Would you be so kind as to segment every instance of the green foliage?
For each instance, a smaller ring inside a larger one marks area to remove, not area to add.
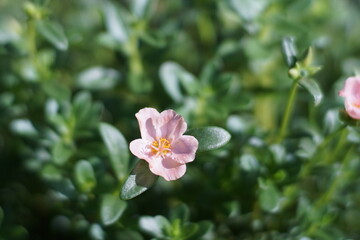
[[[96,0],[1,0],[0,8],[0,239],[113,239],[118,240],[175,239],[359,239],[360,196],[358,172],[360,168],[358,147],[360,140],[359,121],[352,119],[344,110],[343,99],[337,96],[345,79],[360,72],[359,21],[360,4],[356,1],[320,0],[226,0],[222,1]],[[188,130],[185,134],[195,136],[200,144],[194,161],[187,164],[186,174],[178,180],[168,182],[150,172],[147,162],[130,155],[128,143],[140,136],[138,124],[134,114],[144,107],[153,107],[159,110],[173,109],[186,119]]]

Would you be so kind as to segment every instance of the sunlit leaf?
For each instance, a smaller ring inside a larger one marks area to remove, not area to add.
[[[130,175],[127,179],[122,188],[121,194],[121,198],[125,200],[128,200],[133,198],[139,195],[149,189],[155,182],[158,178],[158,176],[153,174],[149,169],[148,163],[147,162],[143,160],[139,160],[135,167],[132,171]]]
[[[89,233],[92,240],[104,240],[105,238],[105,233],[100,224],[94,224],[96,223],[92,224],[89,230]]]
[[[32,137],[37,136],[38,132],[37,131],[33,125],[30,120],[26,119],[17,119],[12,121],[10,127],[13,132],[19,135],[28,137]]]
[[[103,224],[106,225],[110,225],[117,221],[121,216],[126,208],[127,204],[126,202],[122,200],[117,196],[111,195],[112,194],[107,194],[103,196],[101,204],[100,213],[101,219]]]
[[[269,3],[267,0],[259,0],[255,1],[251,0],[229,0],[229,1],[231,5],[239,15],[242,18],[246,20],[252,20],[259,16]]]
[[[128,25],[125,19],[124,15],[124,11],[114,4],[109,1],[107,1],[104,5],[104,13],[105,23],[108,30],[112,37],[121,43],[126,43],[124,42],[128,41],[129,36],[129,32]]]
[[[231,137],[231,136],[225,129],[218,127],[203,127],[201,128],[197,128],[188,130],[186,133],[187,135],[191,135],[195,137],[198,141],[199,143],[198,152],[210,150],[222,147],[223,146],[227,143],[228,143]]]
[[[158,237],[160,238],[165,236],[165,230],[170,228],[170,224],[168,220],[164,217],[159,215],[159,216],[152,217],[150,216],[144,216],[140,218],[139,225],[142,230],[152,235],[153,236]]]
[[[96,66],[85,70],[80,73],[77,78],[76,81],[77,86],[83,89],[98,91],[103,90],[110,89],[114,87],[119,81],[120,77],[120,73],[117,71],[113,69],[104,68],[102,67]]]

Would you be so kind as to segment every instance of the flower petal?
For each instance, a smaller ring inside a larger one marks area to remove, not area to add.
[[[152,141],[157,138],[156,134],[156,130],[154,126],[154,122],[159,118],[160,114],[156,109],[152,108],[143,108],[137,113],[135,115],[139,123],[140,130],[142,139],[144,139]]]
[[[162,176],[165,180],[170,181],[178,179],[184,175],[186,171],[186,165],[184,164],[180,164],[170,158],[164,158],[160,157],[156,159],[154,159],[149,163],[150,171],[156,175]]]
[[[149,159],[148,150],[149,152],[147,145],[148,147],[148,141],[141,139],[136,139],[136,140],[131,141],[129,146],[131,153],[140,159],[144,159],[145,161],[148,157]]]
[[[345,108],[348,115],[353,118],[356,119],[360,120],[360,110],[359,103],[353,102],[351,100],[347,100],[346,98],[345,103]]]
[[[177,162],[181,164],[184,164],[192,161],[195,159],[195,155],[196,151],[198,148],[198,141],[195,137],[186,135],[183,135],[174,142],[172,144],[172,149],[171,147],[172,153],[172,158]]]
[[[159,136],[157,137],[162,137],[167,139],[171,141],[175,140],[181,136],[186,130],[187,129],[187,125],[183,117],[172,110],[166,110],[160,113],[160,117],[156,120],[155,127],[156,127],[158,131],[157,135]]]

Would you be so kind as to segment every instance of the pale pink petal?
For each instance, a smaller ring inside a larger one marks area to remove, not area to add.
[[[136,140],[131,141],[129,146],[131,153],[140,159],[144,159],[145,160],[149,158],[149,151],[148,146],[149,142],[145,140],[141,139],[136,139]]]
[[[345,82],[344,88],[339,92],[339,95],[345,98],[345,109],[346,111],[349,115],[350,116],[355,119],[360,119],[360,77],[349,77]]]
[[[182,116],[177,114],[175,111],[171,110],[166,110],[162,112],[161,111],[159,119],[158,117],[154,123],[156,130],[157,128],[157,136],[160,137],[168,139],[170,141],[172,141],[176,139],[182,135],[186,130],[187,129],[187,125]]]
[[[184,175],[186,171],[186,165],[184,164],[180,164],[174,161],[170,158],[164,157],[166,158],[159,157],[158,158],[154,159],[149,163],[150,171],[156,175],[158,175],[164,178],[165,180],[170,181],[178,179]]]
[[[196,138],[192,136],[184,135],[183,135],[174,142],[173,141],[171,149],[172,153],[172,158],[177,162],[181,164],[184,164],[193,161],[195,158],[195,154],[198,148],[198,142]]]
[[[139,123],[140,131],[142,139],[144,139],[152,141],[157,138],[156,134],[156,131],[154,126],[154,122],[159,118],[160,114],[156,109],[152,108],[143,108],[137,113],[135,115]]]
[[[348,100],[345,100],[345,107],[346,111],[350,117],[360,120],[360,102],[356,103],[357,102],[352,102]]]

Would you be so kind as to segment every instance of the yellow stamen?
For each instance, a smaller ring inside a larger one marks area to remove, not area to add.
[[[158,156],[164,156],[171,151],[171,146],[170,141],[164,138],[160,138],[157,140],[152,142],[151,147],[151,151],[152,153],[157,155]]]

